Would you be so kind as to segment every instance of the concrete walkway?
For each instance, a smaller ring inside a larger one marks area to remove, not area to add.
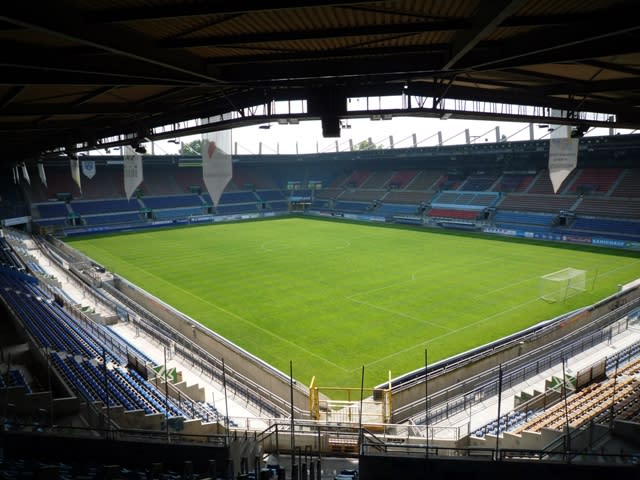
[[[469,410],[453,415],[439,423],[428,426],[435,427],[434,439],[453,440],[458,432],[471,433],[498,418],[498,395],[494,395],[475,405]],[[640,325],[637,320],[629,324],[629,329],[612,338],[610,342],[604,342],[566,360],[565,373],[574,374],[583,369],[596,363],[606,357],[611,356],[640,340]],[[500,416],[504,415],[514,408],[515,397],[523,392],[531,393],[535,390],[542,393],[545,389],[545,382],[553,377],[562,378],[562,365],[558,365],[541,372],[537,375],[509,388],[504,389],[500,398]]]

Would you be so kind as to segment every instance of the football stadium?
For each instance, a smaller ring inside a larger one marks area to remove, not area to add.
[[[629,2],[434,1],[237,3],[125,0],[5,6],[2,18],[5,82],[0,85],[0,136],[5,152],[0,189],[0,479],[270,479],[315,480],[508,477],[520,479],[638,477],[640,466],[640,127],[637,26]],[[345,139],[356,120],[392,126],[397,117],[416,119],[404,143],[390,134],[381,142],[357,138],[306,153],[275,151],[244,152],[234,132],[279,133],[314,121],[323,139]],[[456,119],[478,120],[480,130],[458,129],[453,136],[419,129],[421,118],[437,119],[449,128]],[[496,123],[515,122],[524,127],[509,137]]]

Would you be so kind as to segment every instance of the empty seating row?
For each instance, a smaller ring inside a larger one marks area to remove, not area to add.
[[[283,193],[279,190],[263,190],[261,191],[257,191],[255,192],[258,196],[261,201],[278,201],[285,200]]]
[[[382,198],[386,194],[386,190],[345,190],[336,198],[341,201],[363,201],[370,202]]]
[[[427,213],[428,217],[441,218],[449,218],[465,220],[476,220],[480,212],[475,211],[465,210],[460,210],[441,208],[431,208]]]
[[[32,388],[27,381],[23,373],[20,369],[10,369],[4,374],[0,374],[0,388],[11,387],[15,387],[19,386],[24,387],[27,392],[30,393],[32,392]]]
[[[68,204],[75,213],[82,216],[99,214],[104,213],[129,212],[138,211],[142,208],[140,202],[136,199],[101,199],[103,200],[87,201],[73,201]]]
[[[479,208],[491,206],[496,203],[499,198],[499,194],[494,192],[480,192],[458,191],[445,191],[434,197],[431,202],[433,206],[443,208],[449,208],[456,205],[463,206],[474,206]]]
[[[557,429],[562,429],[567,423],[573,427],[578,427],[598,416],[606,409],[610,407],[613,393],[616,392],[616,398],[622,398],[629,393],[638,389],[639,380],[633,377],[613,378],[602,384],[592,384],[570,395],[566,402],[559,402],[534,419],[515,429],[514,433],[525,431],[539,432],[542,428]]]
[[[193,195],[174,195],[159,197],[144,197],[142,201],[145,207],[153,210],[158,209],[163,209],[185,207],[191,207],[204,206],[203,202],[199,195],[191,194]]]
[[[640,236],[640,221],[630,221],[597,218],[577,217],[571,226],[571,229],[584,231],[597,232],[603,232],[608,233],[613,232],[631,235]]]
[[[105,214],[97,215],[83,216],[82,219],[86,225],[97,225],[141,223],[145,221],[141,214],[134,212],[129,213],[125,213]]]
[[[43,203],[35,205],[40,218],[49,218],[66,217],[71,214],[65,202],[58,201],[54,202]]]
[[[500,419],[494,420],[475,430],[472,435],[479,438],[483,438],[487,435],[491,435],[496,436],[503,432],[513,430],[524,424],[538,414],[537,411],[529,409],[525,411],[513,411],[501,416]]]
[[[340,201],[336,201],[334,205],[334,210],[348,212],[353,212],[358,213],[365,212],[369,208],[370,204],[368,203],[356,202]]]
[[[374,214],[383,216],[404,215],[420,215],[421,211],[417,205],[397,204],[385,203],[377,206],[374,210]]]
[[[518,194],[514,193],[504,195],[501,201],[495,205],[497,208],[503,210],[517,211],[542,212],[546,213],[559,212],[562,210],[571,210],[573,206],[577,201],[576,196],[552,195],[544,195]]]
[[[191,207],[170,209],[154,210],[153,215],[155,219],[162,220],[166,220],[182,218],[187,218],[191,216],[195,216],[205,214],[207,213],[206,208],[202,206],[197,207]]]
[[[543,213],[512,212],[510,211],[498,211],[493,220],[498,224],[505,224],[503,223],[545,226],[549,227],[551,226],[556,215]]]

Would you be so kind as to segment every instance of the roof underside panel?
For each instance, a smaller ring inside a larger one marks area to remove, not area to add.
[[[3,3],[0,24],[0,140],[15,151],[11,161],[36,157],[67,145],[120,136],[151,135],[154,127],[183,124],[192,118],[242,110],[237,126],[265,121],[261,114],[251,118],[251,112],[269,112],[268,105],[275,99],[309,99],[322,110],[308,116],[344,115],[344,97],[398,94],[398,85],[408,85],[405,94],[438,98],[440,108],[447,98],[476,102],[515,103],[567,111],[566,124],[586,112],[598,112],[592,119],[615,117],[618,127],[640,128],[640,27],[635,13],[637,2],[625,0],[398,0],[376,1],[302,0],[237,0],[230,2],[195,0],[51,0],[47,2],[24,1]],[[406,113],[436,116],[434,102],[427,102],[431,110]],[[466,118],[474,118],[474,111],[466,111]]]

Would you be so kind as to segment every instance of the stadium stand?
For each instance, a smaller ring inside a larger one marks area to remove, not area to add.
[[[614,186],[613,190],[610,194],[611,196],[620,197],[640,197],[640,168],[630,168],[632,169],[627,169],[622,172],[619,178],[619,183]]]
[[[562,196],[531,194],[506,194],[495,206],[499,210],[523,211],[547,213],[556,212],[563,210],[572,210],[574,205],[579,201],[575,196]]]
[[[393,171],[389,170],[377,170],[372,172],[370,176],[363,182],[359,186],[360,188],[371,189],[380,189],[384,188],[393,176]]]
[[[564,193],[597,194],[607,194],[612,187],[616,182],[623,169],[618,168],[586,168],[580,170],[574,179],[567,188]]]
[[[349,189],[344,191],[336,198],[340,201],[352,201],[371,202],[377,200],[381,198],[386,194],[386,190],[362,190],[358,189],[354,190]]]
[[[368,170],[356,170],[351,173],[351,175],[344,181],[343,185],[348,188],[357,188],[362,186],[368,179],[372,174],[372,172]]]
[[[392,176],[386,184],[386,187],[393,190],[398,189],[403,189],[406,187],[415,179],[419,172],[415,170],[402,170],[398,171],[394,171]]]
[[[507,173],[505,172],[500,179],[500,181],[495,185],[494,190],[508,193],[512,192],[517,193],[526,191],[531,183],[535,179],[534,175],[525,173]]]
[[[443,176],[443,171],[437,170],[420,170],[409,184],[404,188],[408,190],[413,190],[436,191],[437,187],[440,183]]]
[[[547,194],[545,195],[553,194],[553,187],[549,175],[548,170],[544,169],[539,171],[529,186],[525,191],[525,193],[534,194]],[[569,180],[565,180],[565,184],[566,182]]]
[[[633,199],[613,198],[607,198],[588,196],[584,196],[577,204],[574,210],[577,215],[586,215],[617,218],[637,219],[640,218],[640,200]]]

